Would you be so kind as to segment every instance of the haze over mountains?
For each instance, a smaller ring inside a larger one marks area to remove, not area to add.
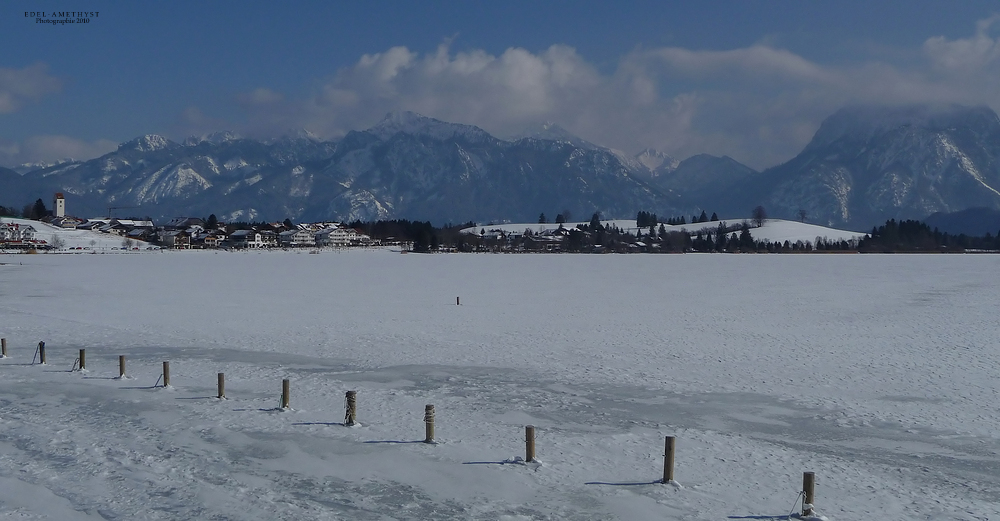
[[[121,207],[118,213],[162,219],[182,215],[205,216],[213,212],[223,220],[339,220],[405,218],[437,223],[534,221],[542,211],[551,217],[566,211],[581,219],[598,210],[606,218],[632,218],[641,209],[663,216],[699,214],[703,210],[725,216],[748,216],[754,206],[763,205],[773,217],[796,219],[805,211],[807,222],[864,230],[887,219],[919,218],[977,207],[1000,210],[1000,120],[989,107],[948,106],[848,107],[827,118],[802,152],[789,161],[760,173],[726,156],[697,155],[680,161],[653,149],[631,156],[588,142],[551,123],[502,140],[477,127],[446,122],[409,112],[393,113],[369,130],[351,132],[337,142],[323,142],[306,133],[264,143],[223,132],[177,142],[153,134],[122,143],[117,151],[89,161],[67,162],[22,173],[0,167],[0,205],[21,205],[63,191],[71,214],[86,217],[108,214],[108,207]]]

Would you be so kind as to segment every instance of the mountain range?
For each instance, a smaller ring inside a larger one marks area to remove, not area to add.
[[[350,132],[338,141],[324,142],[305,132],[266,142],[223,132],[175,142],[158,135],[145,135],[121,144],[116,151],[89,161],[70,161],[20,172],[0,167],[0,205],[21,205],[62,191],[70,214],[88,218],[113,212],[162,220],[181,215],[206,216],[212,212],[223,220],[279,220],[287,217],[301,221],[408,218],[436,223],[535,221],[541,212],[551,216],[561,212],[585,220],[596,210],[606,218],[632,218],[640,209],[666,216],[694,215],[704,210],[726,216],[749,216],[752,208],[762,204],[771,216],[798,219],[804,214],[808,222],[864,230],[889,218],[918,218],[976,207],[1000,210],[1000,118],[986,106],[848,107],[827,118],[802,152],[787,162],[759,172],[731,158],[700,154],[680,161],[650,148],[634,156],[590,143],[551,123],[502,140],[475,126],[450,123],[408,112],[392,113],[368,130]]]

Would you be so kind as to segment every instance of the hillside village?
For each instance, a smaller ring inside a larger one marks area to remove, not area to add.
[[[295,225],[289,221],[269,223],[220,223],[211,216],[206,220],[195,217],[177,217],[159,226],[150,219],[132,219],[108,217],[84,218],[67,215],[64,194],[56,193],[53,202],[53,210],[50,214],[41,205],[38,213],[47,213],[36,221],[64,230],[79,230],[99,233],[118,238],[122,249],[148,248],[195,249],[255,249],[278,248],[358,247],[376,245],[380,243],[358,230],[337,222],[304,223]],[[58,234],[51,234],[27,221],[0,220],[0,249],[60,249],[64,247]],[[89,249],[85,246],[74,246],[75,249]]]

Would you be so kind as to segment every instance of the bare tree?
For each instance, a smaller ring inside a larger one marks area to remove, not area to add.
[[[65,246],[65,240],[58,234],[53,234],[50,241],[51,246],[57,249],[63,249]]]
[[[807,217],[807,211],[804,209],[798,209],[798,214],[800,221],[804,223]]]
[[[766,211],[764,207],[759,205],[753,209],[751,217],[755,227],[761,227],[767,220],[767,215]]]

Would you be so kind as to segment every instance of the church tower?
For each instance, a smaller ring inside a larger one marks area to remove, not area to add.
[[[65,217],[65,201],[63,193],[56,193],[54,197],[53,208],[53,212],[55,217]]]

